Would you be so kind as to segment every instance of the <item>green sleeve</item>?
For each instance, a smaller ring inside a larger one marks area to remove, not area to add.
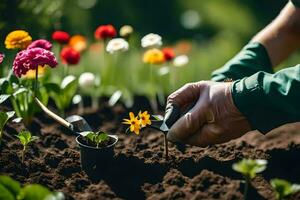
[[[300,65],[281,70],[274,74],[270,74],[265,72],[258,72],[253,75],[234,82],[232,88],[232,94],[234,102],[237,107],[245,116],[248,119],[252,129],[256,129],[264,133],[265,133],[279,126],[287,123],[300,121]]]
[[[300,7],[300,0],[291,0],[291,1],[296,7]]]
[[[227,79],[237,80],[246,77],[250,76],[254,74],[259,71],[263,71],[273,73],[272,66],[267,52],[264,46],[257,42],[253,42],[255,43],[250,43],[245,46],[235,57],[225,64],[222,68],[218,69],[212,73],[212,81],[223,81]]]

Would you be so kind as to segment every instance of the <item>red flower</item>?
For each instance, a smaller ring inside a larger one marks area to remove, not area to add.
[[[80,53],[74,49],[70,47],[64,47],[61,52],[60,55],[63,63],[71,65],[75,65],[78,64],[78,63],[80,59]]]
[[[165,60],[168,61],[172,60],[175,56],[174,50],[172,48],[168,47],[164,48],[163,47],[162,51],[164,55]]]
[[[95,32],[94,35],[96,39],[103,39],[112,38],[116,36],[117,34],[116,29],[111,25],[102,25],[98,27]]]
[[[70,35],[66,32],[62,31],[55,31],[54,33],[53,31],[52,38],[52,39],[61,44],[65,44],[68,43],[69,39],[70,39]]]

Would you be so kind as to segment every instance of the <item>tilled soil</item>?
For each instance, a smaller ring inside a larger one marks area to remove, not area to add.
[[[293,182],[300,182],[300,124],[292,124],[281,127],[264,136],[257,132],[251,132],[240,138],[227,143],[203,148],[169,144],[169,160],[164,159],[164,138],[162,134],[150,129],[144,129],[139,136],[132,134],[125,133],[125,129],[121,124],[122,118],[127,117],[128,112],[121,104],[111,108],[104,102],[99,110],[86,109],[84,117],[96,130],[100,129],[109,133],[118,135],[119,140],[115,148],[114,164],[96,181],[80,169],[80,153],[73,134],[42,114],[35,117],[33,123],[29,128],[33,134],[41,137],[38,141],[30,146],[25,158],[25,162],[21,164],[20,157],[21,146],[14,136],[25,127],[22,123],[17,124],[10,122],[6,127],[0,153],[0,173],[11,176],[22,183],[40,183],[54,190],[63,192],[68,199],[89,199],[93,200],[104,199],[218,199],[243,199],[243,188],[242,177],[231,169],[232,164],[243,158],[268,159],[268,169],[252,181],[252,186],[249,192],[250,199],[275,199],[275,195],[269,183],[270,178],[283,178]],[[289,199],[300,199],[300,194],[296,194]],[[75,108],[67,114],[76,114]]]

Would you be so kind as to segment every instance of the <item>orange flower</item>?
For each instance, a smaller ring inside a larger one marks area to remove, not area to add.
[[[157,49],[153,48],[155,49],[151,49],[145,52],[143,56],[143,61],[144,63],[155,64],[160,64],[164,62],[165,60],[165,58],[163,52],[161,50]]]
[[[130,119],[124,119],[123,125],[124,124],[129,124],[130,126],[130,131],[136,133],[134,134],[139,135],[141,127],[140,124],[140,119],[139,121],[138,117],[135,117],[133,112],[130,112],[129,115]]]
[[[140,110],[139,115],[140,123],[142,127],[146,127],[147,125],[151,125],[150,114],[149,115],[147,111],[144,111],[143,114]]]
[[[69,41],[69,46],[78,51],[79,52],[81,52],[87,48],[87,41],[86,37],[85,37],[81,35],[75,35],[71,37]]]

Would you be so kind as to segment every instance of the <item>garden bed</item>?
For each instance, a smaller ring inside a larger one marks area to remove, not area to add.
[[[121,124],[121,120],[127,116],[128,111],[120,103],[111,108],[103,101],[99,110],[86,109],[86,113],[82,116],[96,129],[100,129],[109,133],[118,135],[119,140],[115,148],[115,163],[104,173],[100,181],[92,181],[85,173],[81,171],[79,150],[75,140],[75,136],[67,130],[42,114],[34,118],[33,124],[30,128],[33,134],[39,136],[40,140],[29,147],[24,165],[22,164],[19,157],[22,147],[14,136],[21,130],[25,129],[24,125],[10,122],[6,127],[3,140],[3,145],[0,151],[0,173],[11,176],[22,183],[38,183],[46,186],[53,190],[62,191],[68,199],[223,199],[243,199],[242,191],[243,191],[242,177],[232,169],[232,164],[243,158],[268,159],[268,169],[252,181],[253,186],[249,193],[251,199],[274,199],[275,195],[269,184],[269,180],[276,177],[286,179],[292,182],[300,182],[300,162],[297,162],[300,154],[300,124],[293,124],[282,127],[264,137],[257,132],[252,132],[241,138],[230,142],[205,148],[178,146],[170,144],[168,161],[165,160],[163,152],[163,137],[161,133],[150,129],[144,130],[139,136],[125,133],[125,129]],[[146,103],[140,103],[136,110],[147,107]],[[76,108],[70,110],[67,114],[76,114]],[[300,193],[295,195],[290,199],[300,199]]]

